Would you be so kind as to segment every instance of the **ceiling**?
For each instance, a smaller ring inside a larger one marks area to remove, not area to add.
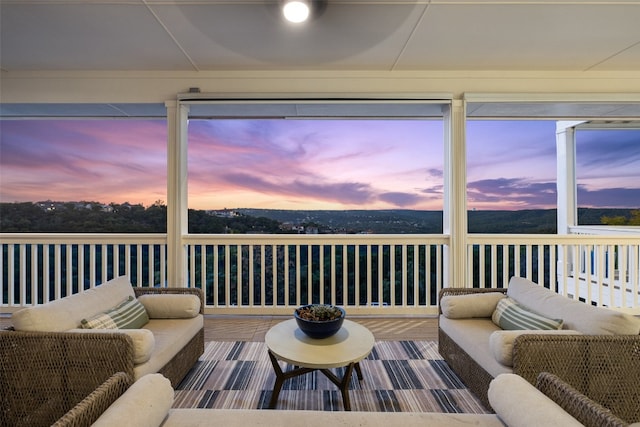
[[[279,14],[280,0],[0,0],[0,70],[8,72],[50,71],[54,72],[141,71],[177,73],[207,71],[335,71],[358,70],[382,72],[391,71],[495,71],[614,72],[640,72],[640,1],[566,0],[433,0],[429,1],[375,0],[322,0],[324,10],[305,25],[286,24]],[[640,118],[640,104],[635,100],[627,103],[522,103],[468,102],[468,117],[539,117],[572,118],[595,117]],[[10,104],[0,102],[0,117],[164,117],[167,111],[163,104]],[[295,115],[282,111],[283,105],[272,106],[266,115],[294,117],[320,114],[295,105]],[[442,114],[437,104],[413,108],[409,115],[437,116]],[[380,107],[369,104],[339,114],[346,115],[377,115]],[[217,114],[215,105],[193,107],[204,116]],[[223,107],[226,115],[230,108],[228,104]]]
[[[5,71],[54,70],[103,70],[198,71],[236,70],[357,70],[390,71],[419,70],[640,71],[640,1],[559,1],[553,0],[531,1],[439,0],[427,1],[327,0],[324,12],[305,25],[286,24],[280,17],[276,0],[0,0],[0,67]]]

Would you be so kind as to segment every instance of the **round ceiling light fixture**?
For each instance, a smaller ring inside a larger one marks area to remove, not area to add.
[[[306,0],[284,0],[282,7],[282,11],[284,16],[287,21],[294,23],[301,23],[307,20],[311,13],[311,6],[310,1]]]

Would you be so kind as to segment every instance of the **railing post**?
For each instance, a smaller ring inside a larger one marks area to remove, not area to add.
[[[188,286],[186,274],[187,270],[185,249],[182,243],[182,237],[188,233],[187,179],[187,123],[189,107],[181,104],[176,101],[168,101],[164,104],[167,109],[167,199],[167,287],[184,287]]]
[[[445,123],[445,161],[443,223],[444,234],[450,235],[450,246],[445,253],[445,264],[450,269],[444,275],[444,286],[466,287],[467,262],[466,249],[467,225],[466,180],[466,149],[465,126],[465,105],[463,100],[453,100],[444,115]]]

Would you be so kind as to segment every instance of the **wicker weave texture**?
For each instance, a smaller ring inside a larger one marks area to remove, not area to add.
[[[130,386],[133,382],[132,378],[124,372],[118,372],[109,378],[68,412],[53,425],[53,427],[89,427],[108,409],[110,405],[118,399]]]
[[[0,425],[21,426],[30,426],[51,425],[112,375],[121,371],[133,377],[133,344],[130,337],[122,334],[32,332],[0,331],[0,387],[3,391],[0,395]]]
[[[625,421],[631,423],[640,421],[640,336],[618,335],[573,335],[557,336],[532,334],[518,337],[514,342],[513,367],[515,373],[535,384],[538,376],[542,371],[554,374],[581,393],[603,406]]]
[[[557,376],[546,372],[538,374],[536,387],[548,397],[556,403],[572,416],[587,427],[622,427],[628,425],[624,421],[614,415],[607,409],[580,393]]]

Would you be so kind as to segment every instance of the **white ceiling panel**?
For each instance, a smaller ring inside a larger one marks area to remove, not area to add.
[[[640,40],[640,5],[618,5],[614,8],[601,5],[531,4],[524,2],[514,2],[510,4],[431,4],[398,64],[398,69],[461,69],[484,70],[585,70]],[[640,55],[631,55],[624,63],[624,67],[640,68]]]
[[[191,65],[175,43],[144,4],[100,4],[92,3],[54,4],[31,3],[27,1],[16,4],[1,4],[0,58],[3,69],[14,70],[138,70],[190,70]]]
[[[614,1],[578,0],[557,2],[548,0],[494,1],[431,0],[417,1],[351,0],[327,0],[324,12],[307,24],[296,26],[284,23],[279,14],[277,0],[0,0],[0,66],[5,70],[145,70],[153,71],[278,70],[504,70],[631,71],[640,69],[640,1]]]

